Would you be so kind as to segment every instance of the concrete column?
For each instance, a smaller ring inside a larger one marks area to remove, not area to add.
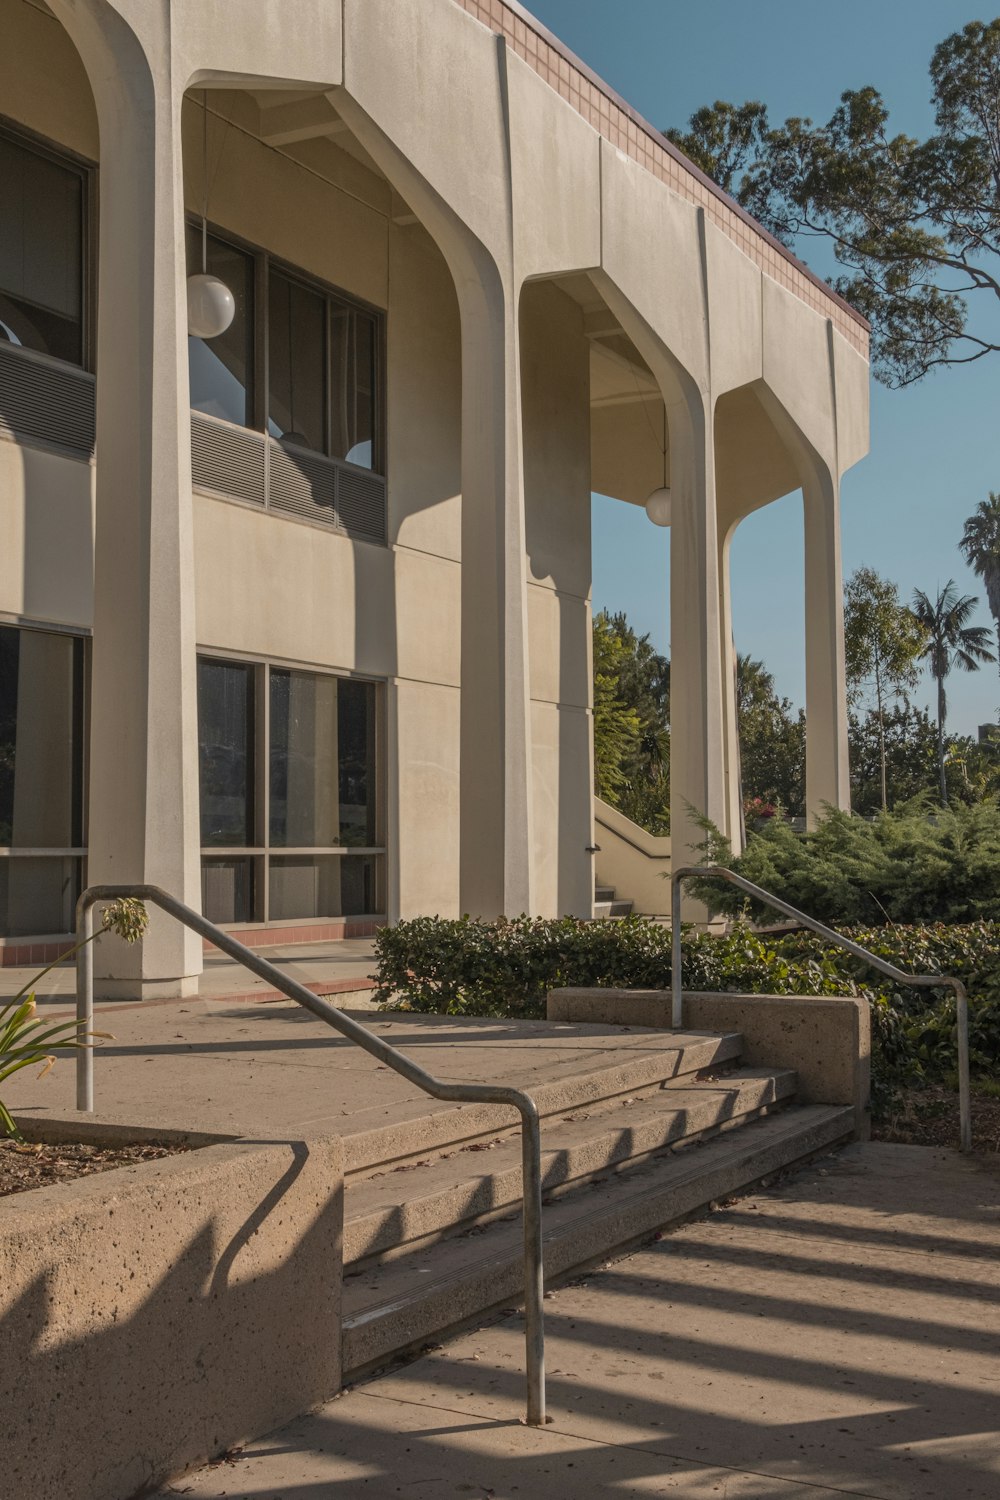
[[[727,528],[724,533],[720,522],[718,541],[719,620],[721,665],[721,682],[723,717],[723,753],[726,818],[724,826],[734,851],[741,852],[744,841],[744,826],[742,802],[741,765],[737,705],[736,678],[737,654],[733,631],[730,562],[733,528]]]
[[[192,906],[200,907],[199,808],[191,472],[187,364],[180,96],[170,76],[169,8],[150,16],[150,34],[143,45],[104,0],[58,0],[54,7],[78,47],[95,94],[101,145],[98,297],[95,588],[89,795],[89,882],[156,882]],[[133,948],[102,939],[95,958],[99,994],[116,997],[192,993],[202,966],[201,941],[168,918],[154,915],[145,942]]]
[[[460,816],[460,904],[463,912],[485,917],[531,912],[531,783],[525,535],[519,359],[516,311],[494,268],[482,255],[476,279],[458,282],[462,338],[462,506]]]
[[[804,483],[806,695],[806,812],[810,827],[826,806],[850,808],[850,793],[844,648],[843,595],[840,532],[839,486],[835,475],[817,464]]]
[[[711,412],[707,405],[697,410],[694,397],[689,397],[682,408],[668,406],[672,502],[670,582],[671,645],[671,841],[674,866],[700,860],[695,846],[705,839],[694,818],[706,814],[723,832],[730,833],[726,785],[725,727],[722,680],[723,646],[721,622],[714,455]]]

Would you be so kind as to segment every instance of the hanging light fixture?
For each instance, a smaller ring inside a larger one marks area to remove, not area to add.
[[[651,492],[645,504],[646,514],[651,522],[660,527],[667,527],[671,525],[672,503],[671,490],[667,484],[666,462],[667,446],[666,413],[664,405],[664,420],[662,449],[663,471],[663,483]]]
[[[235,298],[229,287],[219,278],[208,273],[207,260],[208,156],[207,147],[207,91],[203,92],[203,203],[202,226],[202,272],[189,276],[187,283],[188,328],[190,335],[203,339],[217,338],[231,326],[236,310]]]

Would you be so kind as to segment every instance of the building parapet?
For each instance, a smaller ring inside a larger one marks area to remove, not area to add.
[[[870,326],[865,318],[784,246],[692,162],[515,0],[454,0],[462,9],[505,38],[512,51],[523,60],[611,144],[652,173],[685,200],[703,208],[707,217],[764,273],[832,323],[835,329],[867,360]]]

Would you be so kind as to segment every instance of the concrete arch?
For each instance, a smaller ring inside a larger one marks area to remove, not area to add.
[[[842,569],[840,552],[839,477],[768,383],[759,379],[724,395],[716,404],[716,434],[720,447],[725,443],[727,419],[735,422],[734,446],[740,450],[740,437],[747,443],[747,414],[758,413],[757,450],[740,475],[727,473],[728,459],[719,455],[719,470],[728,485],[720,484],[718,528],[720,608],[722,623],[724,701],[727,753],[727,782],[731,820],[738,814],[738,762],[729,562],[733,531],[748,514],[796,488],[802,489],[804,521],[806,708],[806,810],[810,823],[829,805],[846,808],[850,803],[843,631]],[[827,440],[835,445],[835,434],[827,433]]]
[[[510,270],[386,133],[346,90],[336,94],[337,109],[393,186],[405,198],[436,243],[451,272],[459,304],[462,360],[462,433],[461,784],[460,886],[462,910],[482,915],[532,910],[532,778],[529,742],[529,686],[522,430],[520,416],[520,363],[517,306]]]

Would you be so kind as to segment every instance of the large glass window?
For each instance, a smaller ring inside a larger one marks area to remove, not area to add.
[[[326,301],[320,294],[273,270],[269,278],[268,355],[269,380],[268,397],[268,416],[271,435],[319,452],[326,452]]]
[[[380,691],[377,684],[320,673],[203,658],[199,663],[199,734],[202,800],[203,894],[206,915],[214,921],[283,921],[377,913],[384,903],[380,896],[383,862],[377,744]]]
[[[208,273],[221,279],[233,294],[236,306],[233,322],[225,332],[210,340],[189,336],[189,368],[192,409],[242,425],[252,426],[255,420],[253,378],[254,326],[254,264],[252,256],[233,245],[212,235],[202,236],[201,227],[189,226],[187,248],[189,274],[201,272],[204,264]]]
[[[51,632],[0,626],[0,934],[11,936],[72,931],[74,905],[79,888],[83,824],[84,646],[81,639]]]
[[[188,272],[200,272],[204,259],[209,273],[222,279],[234,294],[237,312],[228,330],[213,340],[188,338],[192,409],[238,424],[266,431],[274,439],[381,473],[384,468],[379,429],[380,411],[381,322],[379,316],[329,288],[274,263],[265,252],[243,247],[214,234],[202,235],[202,226],[191,224],[188,231]]]
[[[251,666],[213,659],[199,663],[198,686],[201,845],[227,848],[251,846],[254,841],[254,670]]]
[[[84,293],[85,171],[19,139],[0,132],[0,340],[80,365],[84,363]]]

